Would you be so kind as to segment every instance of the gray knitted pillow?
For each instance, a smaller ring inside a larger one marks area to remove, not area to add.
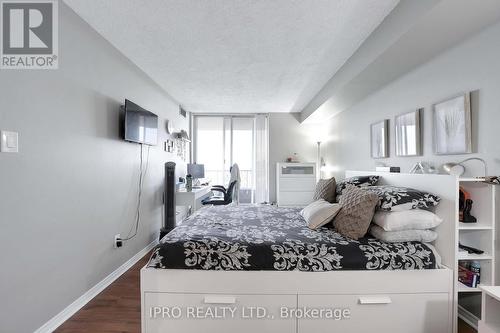
[[[326,201],[330,203],[334,203],[335,199],[336,181],[334,177],[333,177],[329,179],[320,179],[317,184],[313,198],[313,201],[316,201],[320,199],[324,199]]]
[[[379,199],[377,195],[357,187],[353,185],[347,184],[339,200],[342,208],[333,221],[334,228],[343,235],[357,240],[362,237],[367,233],[375,211],[375,207],[377,206]]]

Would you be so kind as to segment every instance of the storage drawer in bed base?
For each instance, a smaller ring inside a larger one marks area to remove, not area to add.
[[[421,271],[380,271],[290,272],[262,271],[248,272],[229,272],[151,269],[145,268],[141,272],[142,316],[142,333],[177,332],[196,332],[281,333],[340,332],[345,333],[384,332],[427,333],[451,333],[453,329],[452,309],[453,285],[452,271],[447,268]],[[201,308],[199,315],[204,316],[208,308],[219,309],[219,316],[223,308],[236,308],[234,315],[226,311],[222,318],[212,318],[210,310],[206,319],[187,316],[187,308]],[[330,308],[334,316],[315,318],[301,317],[300,310],[323,309],[323,317]],[[154,316],[154,311],[180,307],[180,317],[175,319]],[[252,308],[264,308],[265,317],[251,316],[248,312]],[[283,308],[299,311],[294,314],[282,313]],[[348,309],[348,313],[338,312]]]

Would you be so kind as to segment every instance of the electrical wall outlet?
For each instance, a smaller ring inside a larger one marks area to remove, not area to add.
[[[123,241],[120,234],[116,234],[118,235],[115,235],[114,240],[114,248],[121,248],[123,245]]]

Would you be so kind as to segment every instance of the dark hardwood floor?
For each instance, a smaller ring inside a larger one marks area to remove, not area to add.
[[[138,333],[141,331],[140,322],[140,312],[141,308],[140,297],[140,270],[147,262],[150,256],[150,252],[137,263],[90,302],[56,330],[55,332],[60,333]]]
[[[478,332],[463,321],[460,318],[458,321],[458,333],[476,333]]]
[[[73,316],[55,331],[57,333],[140,333],[140,285],[139,281],[140,277],[140,270],[146,263],[150,255],[149,253],[136,264]],[[471,328],[460,319],[458,333],[475,333],[476,331]]]

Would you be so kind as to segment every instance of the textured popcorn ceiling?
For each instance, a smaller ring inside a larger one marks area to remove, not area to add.
[[[397,4],[397,0],[191,0],[64,0],[70,7],[96,30],[153,79],[190,112],[296,112],[301,110],[356,50]]]

